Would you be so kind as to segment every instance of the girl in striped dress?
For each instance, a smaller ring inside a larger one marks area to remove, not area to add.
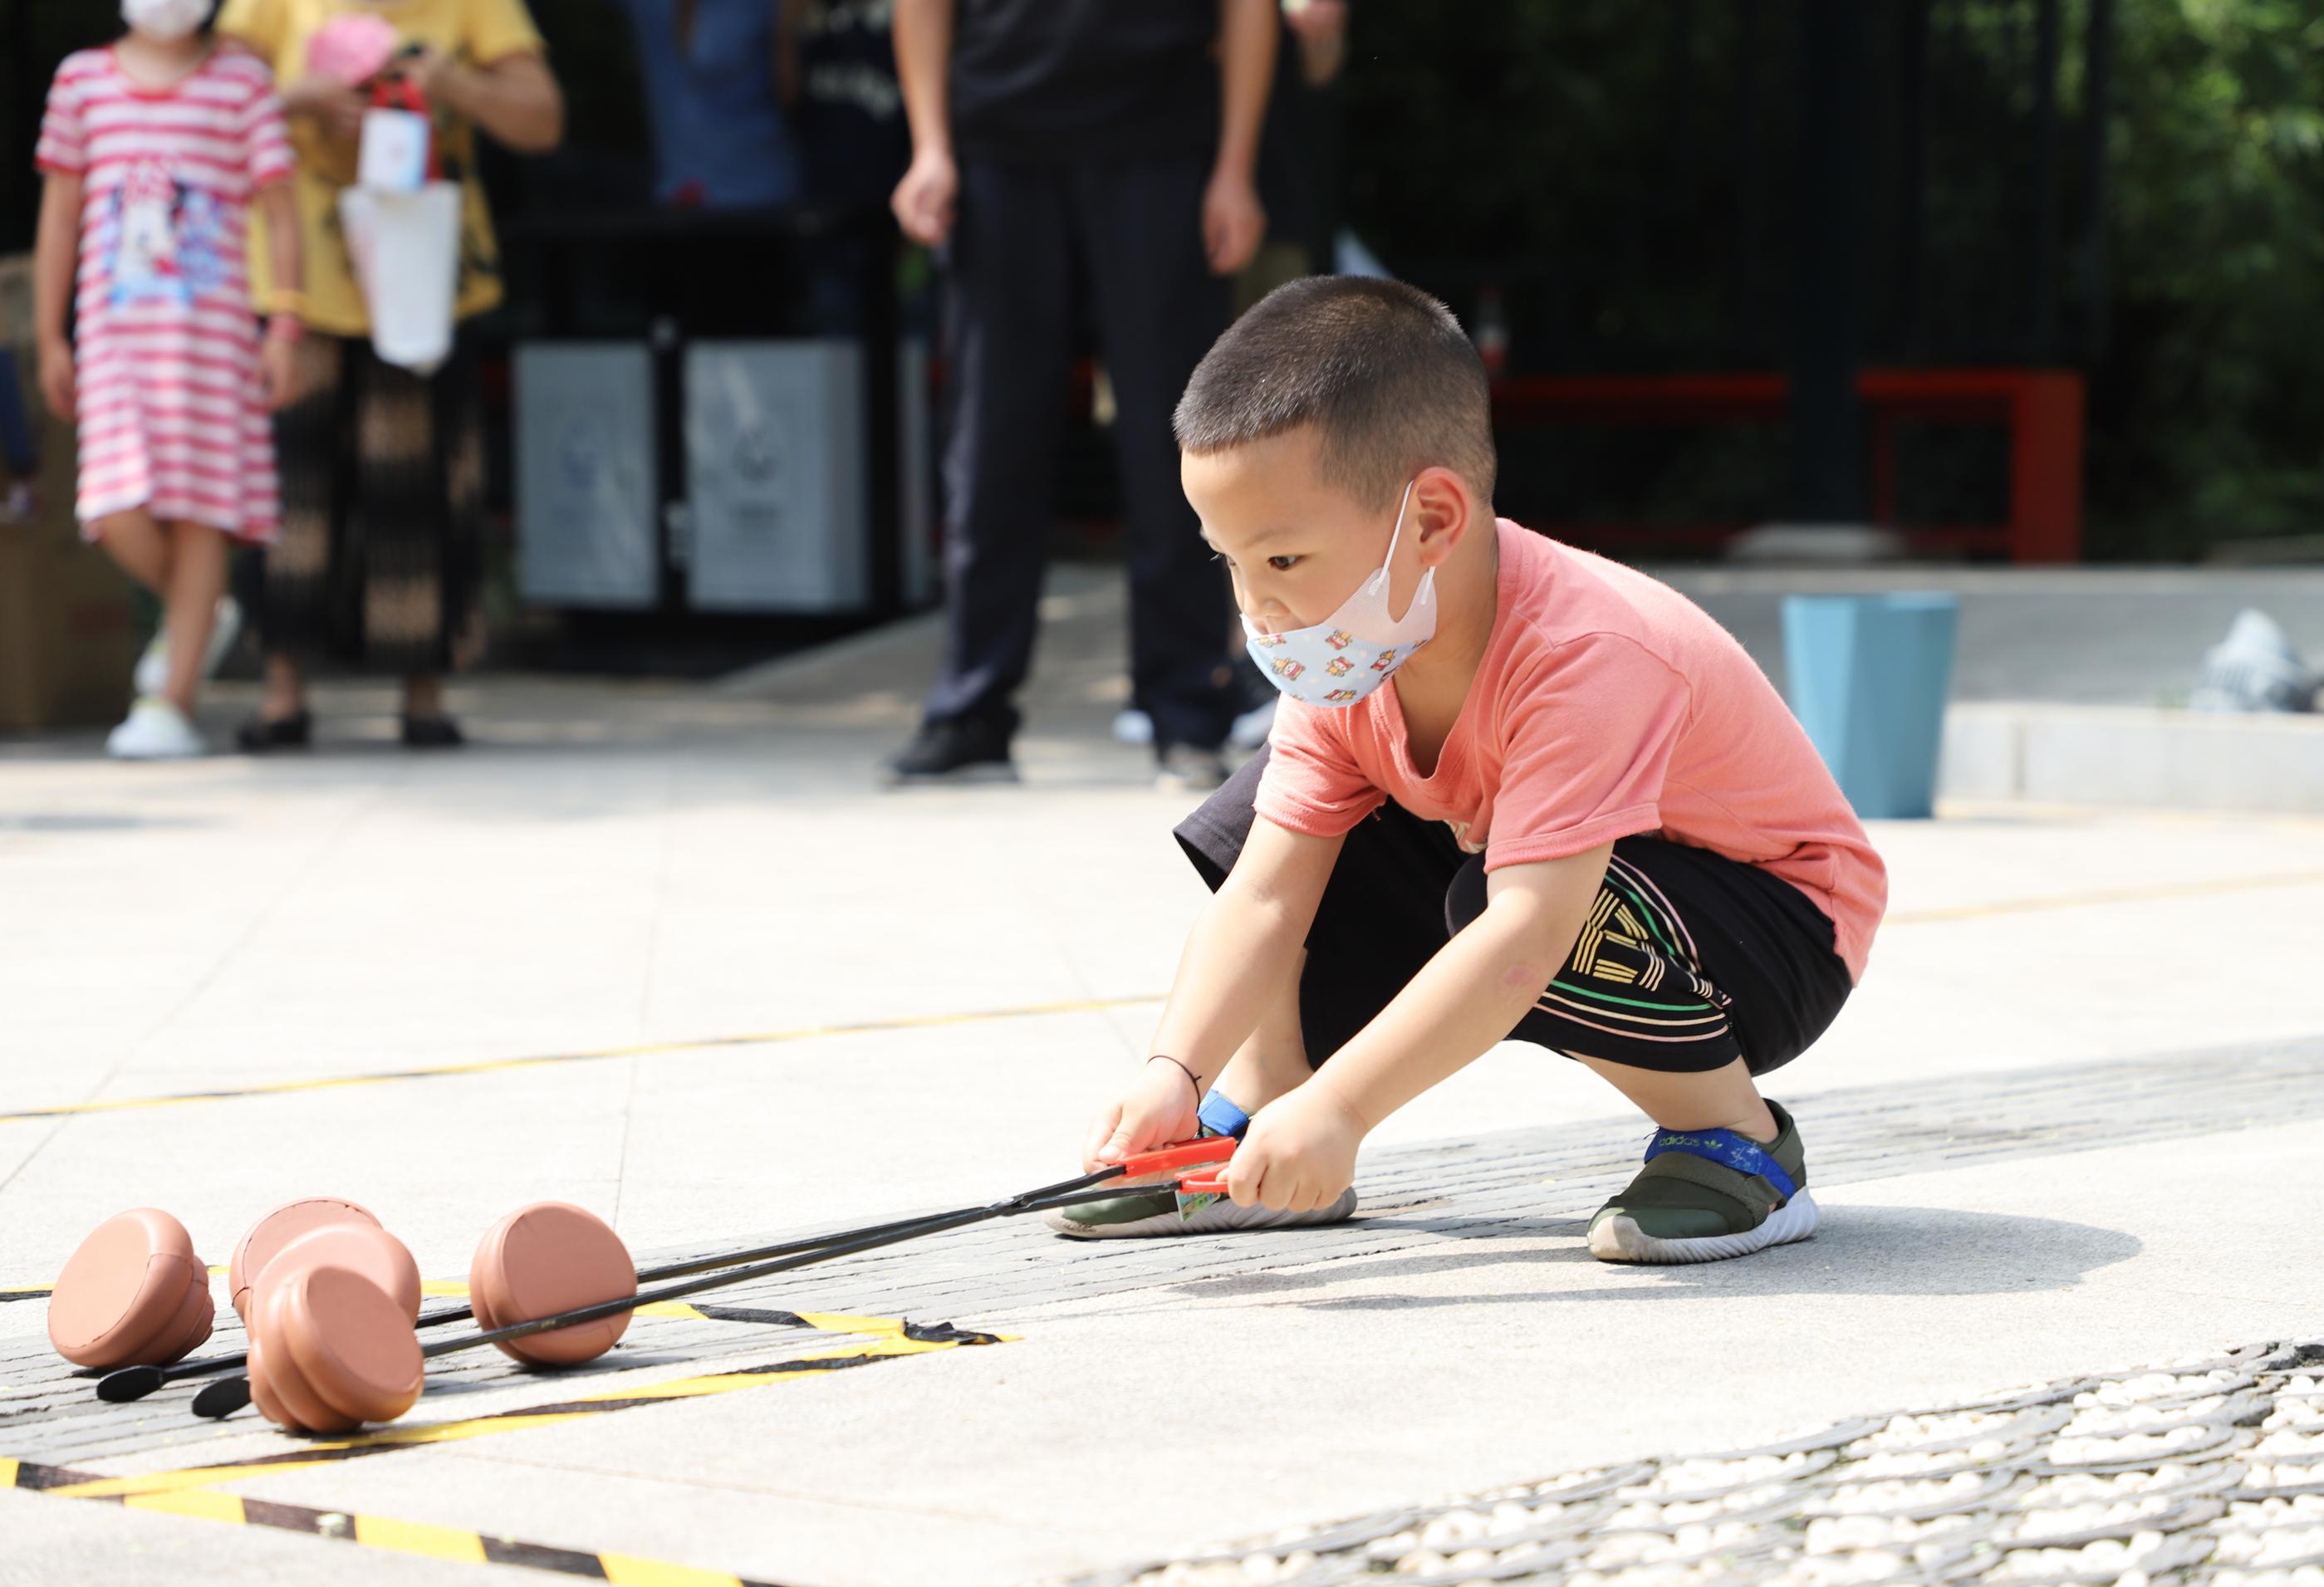
[[[69,56],[53,79],[35,158],[46,179],[36,246],[35,308],[42,392],[59,416],[78,420],[78,513],[84,533],[163,601],[166,668],[141,669],[141,696],[106,743],[117,757],[166,759],[204,752],[190,715],[226,588],[228,540],[271,541],[281,519],[269,412],[291,398],[296,313],[277,312],[262,338],[253,310],[245,260],[252,203],[281,218],[267,228],[275,282],[299,281],[298,233],[288,184],[293,163],[270,69],[248,51],[217,40],[207,26],[211,0],[122,0],[128,32],[114,46]],[[67,297],[74,306],[75,335],[67,340]]]

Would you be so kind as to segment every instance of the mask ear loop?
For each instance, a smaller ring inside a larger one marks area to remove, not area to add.
[[[1400,538],[1401,527],[1417,477],[1404,487],[1389,547],[1375,577],[1382,613],[1390,622],[1401,625],[1425,602],[1433,601],[1434,567],[1425,568],[1422,579],[1403,616],[1399,618],[1388,613],[1387,604],[1390,590],[1394,553]]]

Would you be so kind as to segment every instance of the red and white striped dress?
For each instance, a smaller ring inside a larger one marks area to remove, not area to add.
[[[248,206],[257,188],[290,178],[294,162],[270,69],[253,53],[223,42],[188,77],[165,88],[144,88],[125,74],[109,48],[75,53],[60,65],[47,102],[35,161],[43,170],[85,180],[76,292],[79,465],[77,511],[83,526],[142,505],[158,519],[196,521],[251,540],[272,540],[280,526],[279,488],[247,271]]]

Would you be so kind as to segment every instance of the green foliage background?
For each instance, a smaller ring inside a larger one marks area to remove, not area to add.
[[[2185,558],[2227,539],[2324,533],[2324,6],[2316,0],[2120,0],[2105,158],[2104,300],[2091,310],[2080,150],[2086,0],[2066,4],[2059,88],[2057,337],[2037,346],[2029,241],[2039,220],[2032,168],[2032,7],[2028,0],[1935,0],[1929,7],[1923,245],[1909,262],[1891,246],[1902,234],[1904,4],[1868,0],[1865,355],[1885,364],[2063,364],[2090,376],[2088,548],[2092,558]],[[1343,91],[1345,218],[1397,270],[1439,291],[1466,315],[1486,281],[1501,286],[1517,368],[1561,372],[1779,367],[1787,328],[1798,7],[1783,0],[1486,0],[1460,7],[1379,3],[1354,7],[1353,60]],[[1781,512],[1784,444],[1769,432],[1658,437],[1525,438],[1511,472],[1567,518],[1608,512],[1681,519]],[[1932,433],[1906,456],[1908,517],[1997,516],[1999,449],[1971,438]]]
[[[2109,355],[2100,365],[2091,477],[2093,512],[2118,554],[2178,556],[2224,538],[2324,532],[2324,8],[2311,0],[2125,0],[2121,90],[2108,145],[2116,183],[2111,245],[2116,266]]]

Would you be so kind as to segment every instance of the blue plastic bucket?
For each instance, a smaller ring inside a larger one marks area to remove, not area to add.
[[[1932,811],[1944,711],[1950,689],[1958,624],[1958,599],[1941,592],[1867,595],[1796,595],[1784,598],[1783,620],[1790,705],[1855,811],[1864,819],[1926,818]]]

